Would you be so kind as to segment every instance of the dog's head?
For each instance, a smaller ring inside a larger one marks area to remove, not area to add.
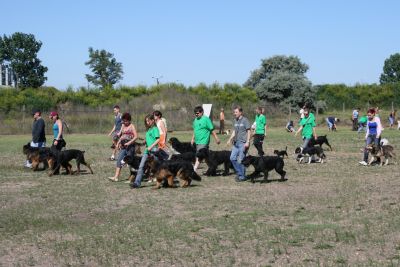
[[[207,148],[203,148],[201,149],[196,153],[196,157],[198,158],[200,162],[204,160],[207,160],[209,156],[209,150]]]
[[[246,167],[248,167],[255,162],[257,158],[255,156],[247,155],[242,161],[241,163]]]
[[[169,144],[173,146],[180,143],[180,141],[175,137],[171,137],[168,141]]]
[[[274,150],[273,153],[277,155],[279,154],[279,150]]]
[[[378,147],[374,144],[368,144],[366,147],[366,148],[372,155],[376,155],[379,151]]]
[[[28,153],[29,153],[31,148],[30,143],[27,143],[27,144],[23,146],[23,154],[28,155]]]
[[[301,147],[296,147],[295,152],[295,154],[302,154],[303,150],[303,148]]]

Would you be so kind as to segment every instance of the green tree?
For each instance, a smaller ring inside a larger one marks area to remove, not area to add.
[[[386,59],[384,63],[383,72],[380,77],[380,83],[383,84],[400,82],[400,54],[398,53],[392,55],[387,59]]]
[[[42,46],[42,42],[36,40],[33,34],[27,34],[19,32],[16,32],[9,37],[5,35],[0,40],[0,62],[5,62],[10,64],[14,74],[14,83],[17,88],[20,87],[25,88],[29,87],[36,88],[41,87],[48,78],[43,75],[47,72],[48,68],[41,65],[41,60],[36,56]]]
[[[261,67],[251,72],[250,76],[243,86],[246,86],[252,88],[256,91],[258,97],[263,100],[278,104],[285,105],[289,104],[293,106],[297,106],[306,103],[304,102],[313,103],[315,90],[312,86],[311,82],[304,76],[308,69],[307,65],[301,62],[299,58],[294,56],[275,56],[270,58],[262,60]]]
[[[94,50],[91,46],[89,49],[89,61],[85,62],[85,65],[88,65],[93,73],[93,75],[86,74],[86,78],[88,81],[96,86],[102,87],[102,89],[111,88],[121,79],[123,74],[122,63],[117,62],[111,53],[104,50]]]

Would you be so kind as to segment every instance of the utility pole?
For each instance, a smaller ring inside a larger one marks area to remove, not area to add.
[[[156,80],[157,85],[159,85],[160,84],[159,79],[163,78],[163,76],[153,76],[152,78]]]

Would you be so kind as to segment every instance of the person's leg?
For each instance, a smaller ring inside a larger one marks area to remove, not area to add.
[[[367,148],[366,148],[368,145],[373,143],[375,139],[373,135],[369,135],[366,140],[366,145],[364,150],[363,161],[367,163],[368,161],[369,152]]]
[[[146,162],[149,155],[150,154],[144,153],[146,154],[143,154],[139,167],[134,183],[132,183],[129,185],[133,188],[137,188],[140,187],[144,172],[144,167]]]
[[[245,168],[243,164],[241,164],[242,161],[245,155],[244,146],[245,145],[238,142],[236,142],[233,147],[231,152],[230,159],[235,170],[239,180],[245,180]]]
[[[311,138],[305,138],[303,139],[303,143],[302,147],[303,149],[308,147],[309,141],[310,143]]]
[[[238,159],[237,158],[238,165],[240,170],[239,179],[244,180],[246,179],[245,173],[246,171],[245,167],[242,163],[242,161],[246,155],[247,150],[245,148],[243,143],[242,142],[239,146],[239,150]]]
[[[254,140],[253,143],[257,150],[259,156],[263,156],[264,155],[263,146],[262,148],[263,144],[264,135],[259,134],[255,134],[254,136]]]
[[[109,177],[110,180],[114,181],[118,181],[119,179],[120,173],[124,163],[123,160],[125,156],[126,156],[128,152],[127,149],[122,149],[119,154],[118,157],[116,164],[116,168],[115,173],[113,177]]]
[[[237,161],[237,160],[239,153],[239,149],[236,145],[236,141],[233,145],[231,152],[230,159],[235,170],[237,175],[239,175],[240,171],[240,167]]]

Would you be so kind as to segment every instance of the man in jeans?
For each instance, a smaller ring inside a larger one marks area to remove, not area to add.
[[[46,138],[45,137],[45,122],[41,116],[41,111],[37,109],[36,109],[32,111],[32,113],[34,120],[32,128],[32,141],[30,144],[31,147],[35,147],[39,148],[41,147],[45,147]],[[27,160],[24,166],[28,168],[32,168],[32,163]]]
[[[230,157],[230,159],[237,174],[236,181],[241,182],[246,180],[245,175],[245,166],[241,163],[246,154],[249,147],[250,136],[251,134],[250,130],[251,126],[247,118],[244,117],[242,108],[238,106],[234,108],[234,119],[233,123],[234,127],[232,134],[227,143],[228,144],[233,144],[232,151]]]

